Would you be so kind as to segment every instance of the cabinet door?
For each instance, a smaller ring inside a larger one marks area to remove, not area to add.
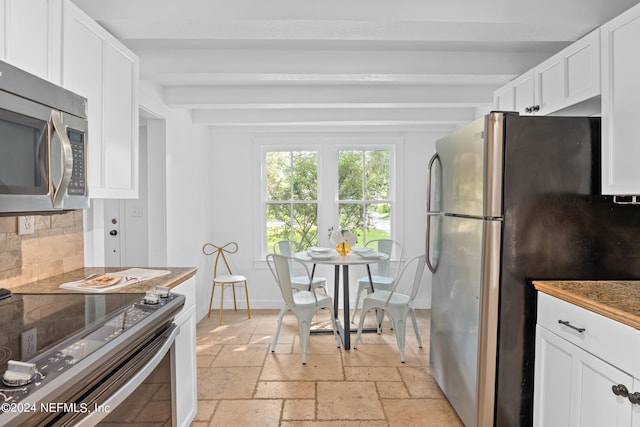
[[[179,332],[176,337],[174,353],[176,407],[176,419],[178,426],[189,426],[197,413],[197,398],[196,335],[195,307],[191,307],[187,311],[176,317],[175,322],[179,328]]]
[[[501,88],[494,93],[494,110],[499,111],[516,111],[515,104],[515,89],[512,83],[510,83]]]
[[[554,111],[562,104],[565,98],[565,75],[564,58],[556,56],[537,67],[534,71],[537,90],[535,104],[539,106],[539,115],[545,115]]]
[[[631,426],[633,407],[626,397],[614,395],[612,386],[622,384],[630,391],[633,386],[633,377],[563,339],[542,327],[538,326],[536,332],[536,357],[534,395],[534,426],[567,426],[584,427],[595,426]]]
[[[68,0],[64,4],[63,19],[63,70],[62,74],[63,86],[87,98],[89,115],[88,150],[88,173],[89,195],[93,198],[138,198],[138,119],[137,94],[138,62],[137,57],[99,25]]]
[[[640,78],[640,55],[638,55],[638,42],[640,38],[640,6],[636,6],[601,27],[602,73],[602,194],[640,194],[640,169],[637,164],[640,157]]]
[[[601,65],[600,44],[600,31],[599,29],[589,34],[576,42],[563,51],[563,58],[566,69],[566,87],[565,92],[566,98],[565,105],[571,105],[595,97],[601,94],[601,74],[600,69]]]
[[[525,110],[534,106],[534,80],[532,72],[528,72],[513,81],[515,98],[515,110],[521,114],[525,114],[529,115],[534,113],[528,112]]]
[[[572,370],[574,346],[538,325],[536,329],[535,379],[534,388],[534,426],[538,427],[553,426],[569,426],[571,417],[571,405],[573,389],[571,386],[572,382]]]
[[[59,75],[53,71],[59,68],[59,45],[59,33],[62,27],[57,24],[54,18],[54,2],[49,0],[0,0],[0,21],[4,24],[0,32],[0,57],[7,62],[32,74],[59,84]]]
[[[197,412],[197,398],[196,335],[195,278],[190,278],[172,289],[173,293],[184,295],[186,299],[184,307],[176,317],[175,322],[179,328],[179,332],[176,338],[174,357],[176,396],[176,417],[178,426],[188,426],[195,417]]]
[[[95,188],[93,197],[124,198],[138,198],[138,134],[137,77],[138,73],[137,60],[133,54],[122,46],[108,40],[104,46],[103,101],[103,109],[105,120],[103,132],[104,158],[103,164],[104,172],[103,182],[99,191]]]
[[[576,392],[572,406],[576,409],[572,425],[585,427],[594,426],[630,426],[633,406],[625,396],[616,396],[612,390],[612,386],[623,385],[629,389],[632,388],[633,381],[632,377],[593,355],[578,348],[575,359]]]

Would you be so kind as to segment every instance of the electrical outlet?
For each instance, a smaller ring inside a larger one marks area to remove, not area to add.
[[[21,359],[25,360],[29,358],[36,353],[37,349],[37,328],[33,328],[26,331],[22,332],[21,337]]]
[[[21,235],[34,234],[35,228],[34,216],[18,216],[18,234]]]

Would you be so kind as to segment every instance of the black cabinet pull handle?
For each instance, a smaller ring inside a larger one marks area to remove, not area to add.
[[[540,106],[539,105],[535,105],[532,107],[532,111],[535,112],[536,112],[540,110]]]
[[[628,398],[629,401],[633,404],[640,404],[640,392],[635,392],[633,393],[629,393]]]
[[[613,385],[612,388],[612,392],[617,396],[627,397],[629,394],[628,390],[625,385],[619,384],[617,385]],[[628,398],[631,399],[631,397]]]
[[[571,325],[569,321],[558,320],[558,323],[568,327],[575,330],[580,333],[583,333],[585,330],[585,328],[581,328]]]

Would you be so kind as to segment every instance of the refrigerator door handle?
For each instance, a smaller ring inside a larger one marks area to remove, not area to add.
[[[431,273],[435,273],[437,268],[437,262],[435,265],[431,263],[430,251],[431,227],[431,217],[436,216],[441,213],[437,211],[432,211],[431,207],[432,189],[432,185],[433,165],[437,159],[439,163],[439,156],[436,152],[431,158],[428,164],[427,189],[427,195],[426,210],[427,214],[426,219],[426,251],[427,265]]]

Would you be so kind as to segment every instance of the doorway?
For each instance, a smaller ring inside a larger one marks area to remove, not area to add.
[[[165,153],[166,139],[166,121],[142,106],[139,111],[139,199],[109,199],[104,201],[105,261],[105,267],[133,266],[140,267],[166,265],[167,252],[166,247],[166,157]]]

